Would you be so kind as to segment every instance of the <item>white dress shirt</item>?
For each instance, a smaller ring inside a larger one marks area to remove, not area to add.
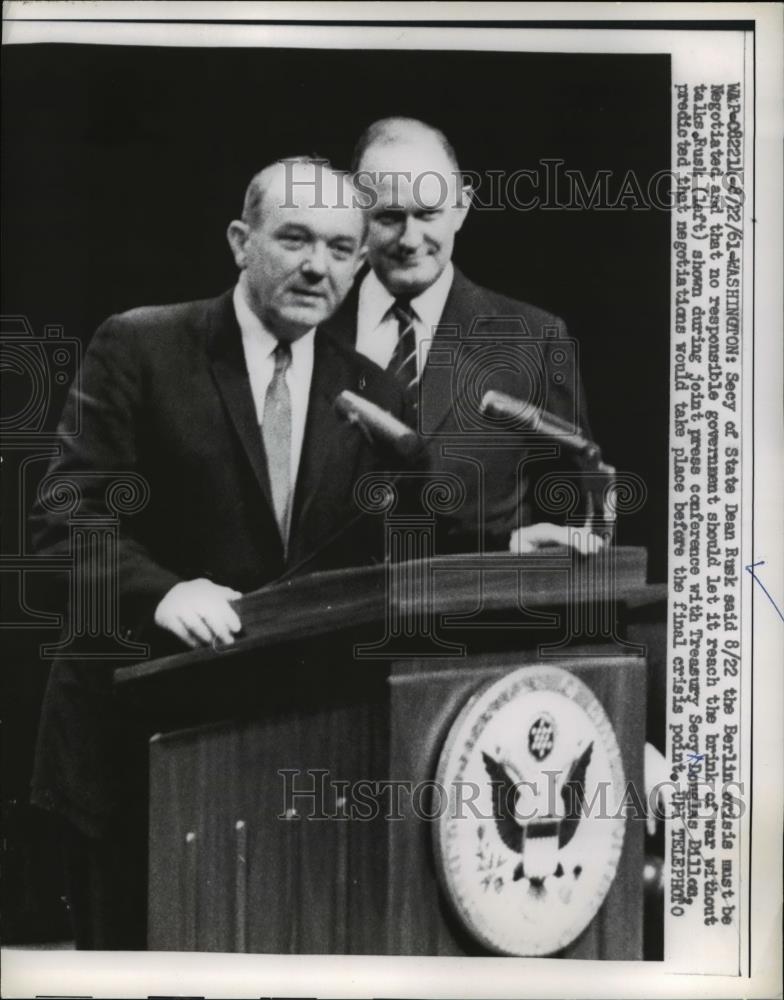
[[[247,303],[240,279],[233,293],[234,308],[242,336],[242,342],[259,428],[262,424],[267,390],[274,374],[274,352],[279,340],[269,332]],[[291,343],[291,363],[286,373],[286,383],[290,393],[291,409],[291,459],[290,466],[292,494],[296,483],[304,438],[313,368],[315,328]]]
[[[395,300],[371,269],[363,281],[359,291],[356,350],[386,369],[392,357],[399,335],[398,321],[390,310]],[[437,280],[421,294],[410,301],[415,314],[414,329],[417,346],[417,373],[421,377],[434,334],[434,328],[439,324],[454,275],[453,264],[449,262]]]

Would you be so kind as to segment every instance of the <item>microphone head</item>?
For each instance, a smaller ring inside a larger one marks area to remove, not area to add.
[[[480,411],[484,416],[512,421],[522,429],[536,430],[538,413],[531,408],[530,404],[497,390],[487,390],[483,396],[480,405]]]
[[[561,418],[541,408],[535,407],[530,403],[496,390],[488,390],[484,395],[480,404],[482,413],[492,418],[501,419],[523,431],[533,432],[556,441],[563,447],[571,452],[581,454],[586,461],[596,462],[602,459],[597,445],[585,437],[580,430]]]
[[[343,418],[352,423],[357,423],[359,419],[358,413],[352,401],[354,394],[345,389],[336,396],[333,404],[336,411]]]
[[[338,413],[351,423],[358,425],[370,439],[377,443],[390,447],[400,456],[407,460],[414,458],[421,451],[421,443],[417,434],[400,420],[376,404],[348,390],[344,390],[336,397],[334,405]]]

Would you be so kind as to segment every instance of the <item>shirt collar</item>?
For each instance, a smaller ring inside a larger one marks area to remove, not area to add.
[[[418,296],[411,300],[411,304],[418,317],[427,330],[432,330],[440,321],[454,276],[454,265],[449,261],[437,280]],[[384,319],[396,299],[381,282],[371,269],[361,285],[359,307],[362,313],[367,316],[374,330]]]
[[[274,351],[278,343],[278,338],[270,332],[250,307],[247,301],[244,289],[244,283],[241,275],[239,280],[233,291],[233,302],[237,320],[243,339],[255,341],[262,350],[262,355],[266,356]],[[291,343],[292,363],[296,363],[297,356],[312,353],[315,334],[315,327],[304,335]]]

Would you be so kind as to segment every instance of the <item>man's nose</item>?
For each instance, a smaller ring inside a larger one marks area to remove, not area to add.
[[[318,280],[326,274],[327,268],[327,250],[325,245],[321,243],[316,243],[311,246],[309,252],[304,259],[302,263],[302,271],[312,280]]]
[[[410,250],[416,250],[421,242],[421,230],[416,220],[411,216],[407,216],[398,237],[398,243],[401,249]]]

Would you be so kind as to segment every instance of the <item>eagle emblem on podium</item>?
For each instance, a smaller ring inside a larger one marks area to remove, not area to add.
[[[585,773],[591,758],[593,747],[592,741],[572,764],[566,779],[561,785],[559,796],[564,812],[550,814],[548,806],[544,802],[544,814],[520,819],[517,807],[522,795],[521,786],[527,782],[522,773],[482,752],[482,758],[493,788],[493,815],[499,836],[509,849],[520,855],[520,860],[514,869],[513,880],[528,879],[531,893],[542,894],[545,890],[545,879],[551,875],[562,879],[564,871],[558,856],[560,849],[570,842],[575,833],[585,806]],[[529,843],[531,848],[527,868],[525,861],[525,849]],[[577,866],[573,876],[578,879],[582,867]]]
[[[516,955],[548,955],[570,944],[595,917],[613,881],[625,838],[624,770],[614,730],[603,708],[587,684],[560,666],[527,666],[490,683],[464,706],[444,743],[436,779],[448,794],[450,807],[438,820],[433,836],[441,881],[448,898],[468,930],[492,952]]]

